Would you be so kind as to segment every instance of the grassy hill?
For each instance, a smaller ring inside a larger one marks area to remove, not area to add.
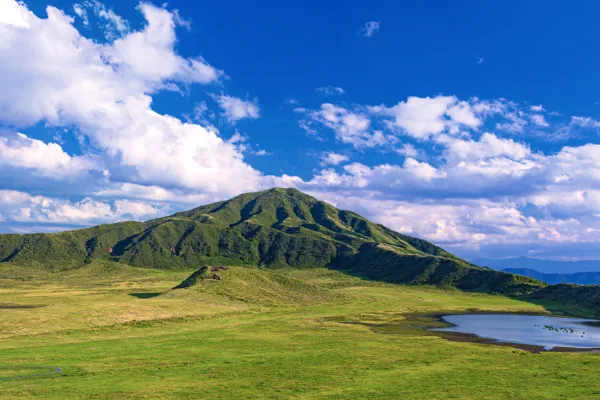
[[[203,206],[167,217],[144,222],[124,222],[53,234],[0,235],[0,262],[11,262],[26,265],[37,262],[51,269],[64,269],[87,264],[94,260],[112,261],[138,267],[172,270],[213,265],[251,265],[269,268],[287,267],[302,268],[326,267],[369,278],[393,283],[426,284],[465,290],[520,295],[532,293],[545,284],[532,279],[475,266],[426,241],[401,234],[382,225],[371,222],[354,212],[341,210],[294,189],[275,188],[267,191],[243,194],[232,199]]]
[[[194,297],[198,293],[215,295],[246,303],[270,306],[281,305],[306,305],[324,302],[329,302],[343,298],[340,294],[330,290],[283,273],[254,268],[233,267],[213,272],[210,267],[203,267],[194,273],[168,293],[163,295],[168,298],[179,298]]]

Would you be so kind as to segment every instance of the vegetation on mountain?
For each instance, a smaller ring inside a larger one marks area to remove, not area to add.
[[[555,302],[561,305],[569,305],[593,310],[596,315],[600,317],[600,286],[592,285],[560,284],[546,286],[532,294],[531,298],[538,300]]]
[[[297,268],[327,267],[373,279],[397,283],[437,285],[443,287],[515,295],[527,295],[545,284],[528,278],[477,267],[426,241],[401,234],[379,224],[373,223],[353,212],[341,210],[294,189],[275,188],[267,191],[243,194],[227,201],[218,202],[143,223],[139,222],[124,222],[53,234],[0,235],[0,261],[25,264],[37,261],[52,268],[62,268],[89,263],[93,260],[108,260],[139,267],[172,270],[188,268],[199,268],[206,265],[253,265],[268,268],[292,267]]]

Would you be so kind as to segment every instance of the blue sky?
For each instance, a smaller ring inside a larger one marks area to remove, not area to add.
[[[0,232],[54,231],[130,219],[145,220],[250,191],[276,186],[296,187],[341,207],[353,210],[404,233],[428,239],[466,258],[525,256],[559,259],[600,259],[600,132],[599,59],[595,50],[600,28],[593,19],[600,9],[596,2],[500,2],[351,2],[293,2],[262,1],[141,3],[132,1],[0,1]]]

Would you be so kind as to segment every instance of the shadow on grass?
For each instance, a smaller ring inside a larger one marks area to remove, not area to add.
[[[39,308],[47,306],[45,305],[25,305],[8,303],[0,303],[0,309],[24,309]]]
[[[146,299],[156,297],[162,294],[163,293],[157,292],[144,292],[142,293],[131,293],[128,295],[141,299]]]

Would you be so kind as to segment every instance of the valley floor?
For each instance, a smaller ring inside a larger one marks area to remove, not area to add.
[[[411,324],[391,333],[380,333],[371,326],[404,319],[406,314],[472,311],[546,312],[542,306],[503,297],[374,283],[327,270],[277,271],[289,278],[272,283],[270,276],[255,275],[247,288],[242,282],[228,287],[228,278],[249,273],[240,268],[225,272],[222,280],[199,285],[196,289],[169,290],[193,272],[162,272],[122,266],[92,265],[70,273],[48,273],[34,269],[24,278],[17,268],[0,264],[0,398],[5,399],[371,399],[600,399],[596,378],[600,367],[600,355],[585,353],[533,353],[511,347],[444,340]],[[51,375],[23,379],[1,380],[6,377],[46,372],[28,367],[53,366],[63,370]],[[299,292],[286,297],[285,289]],[[256,285],[264,285],[264,290],[254,291]]]

